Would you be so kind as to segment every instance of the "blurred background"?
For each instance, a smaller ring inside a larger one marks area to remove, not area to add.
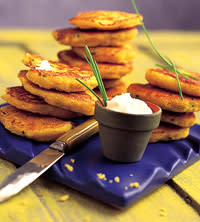
[[[69,26],[68,19],[74,16],[80,11],[99,10],[118,10],[130,12],[134,12],[131,5],[131,0],[101,0],[97,1],[93,0],[0,0],[0,28],[42,28],[40,29],[67,27]],[[143,15],[146,26],[150,29],[166,29],[189,30],[200,30],[200,0],[136,0],[137,7]]]

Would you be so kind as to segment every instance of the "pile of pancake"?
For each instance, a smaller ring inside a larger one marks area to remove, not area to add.
[[[8,104],[0,108],[0,122],[10,131],[18,135],[39,141],[46,142],[53,141],[73,127],[73,118],[80,116],[94,116],[94,111],[95,103],[97,99],[90,91],[77,81],[79,79],[101,96],[98,90],[96,79],[84,57],[85,51],[83,46],[88,45],[93,57],[97,62],[107,93],[109,99],[117,95],[127,92],[125,84],[121,81],[122,77],[133,70],[133,66],[132,61],[136,55],[137,47],[130,42],[134,39],[138,32],[136,27],[141,25],[142,20],[142,16],[123,12],[113,11],[93,11],[80,13],[69,21],[77,28],[71,28],[61,29],[53,31],[53,35],[56,40],[70,49],[63,50],[58,53],[59,62],[52,61],[31,53],[26,53],[23,59],[23,63],[29,68],[26,70],[21,70],[18,75],[21,82],[22,86],[9,87],[2,97]],[[183,101],[178,92],[176,76],[174,72],[160,68],[152,68],[147,70],[146,77],[148,84],[131,84],[128,89],[132,97],[155,103],[163,109],[160,126],[153,131],[150,142],[165,141],[182,139],[188,136],[190,127],[195,124],[195,112],[200,111],[200,81],[190,78],[186,79],[179,75],[180,82],[184,96]],[[185,73],[195,77],[200,78],[200,74],[181,70]],[[44,62],[49,65],[46,68]]]
[[[78,78],[97,93],[100,96],[97,86],[97,82],[92,72],[83,55],[85,53],[84,46],[88,46],[94,59],[96,60],[106,89],[108,98],[124,93],[127,89],[125,84],[121,81],[121,77],[133,70],[132,59],[135,57],[137,49],[135,45],[130,44],[137,34],[137,26],[141,25],[142,16],[118,11],[94,11],[80,13],[69,21],[79,28],[71,28],[61,29],[53,31],[54,38],[60,43],[71,47],[71,49],[62,51],[58,53],[59,62],[54,62],[31,53],[26,53],[23,59],[23,63],[30,69],[20,71],[18,76],[23,86],[10,87],[2,97],[9,104],[0,108],[0,120],[5,127],[12,132],[18,135],[39,141],[46,142],[53,141],[65,132],[69,130],[73,127],[72,118],[83,115],[90,116],[94,115],[94,107],[97,99],[94,95],[76,80]],[[41,67],[44,61],[50,63],[50,70]]]
[[[59,29],[52,32],[53,36],[57,42],[71,49],[58,52],[58,57],[60,62],[73,66],[77,66],[83,69],[91,70],[84,57],[85,53],[84,45],[88,45],[94,60],[98,63],[98,65],[102,79],[107,80],[114,83],[114,82],[119,83],[119,79],[125,75],[133,71],[133,66],[132,62],[137,53],[137,48],[132,42],[138,33],[137,26],[140,26],[142,21],[142,17],[135,14],[117,11],[92,11],[88,12],[83,12],[74,17],[69,20],[71,24],[76,26],[76,28],[71,28]]]
[[[183,100],[180,95],[177,82],[176,75],[173,71],[167,70],[160,68],[151,68],[146,71],[145,77],[149,84],[140,84],[136,83],[132,84],[128,87],[128,91],[132,97],[137,98],[154,103],[162,108],[162,113],[160,125],[157,129],[153,131],[150,142],[165,141],[176,140],[185,138],[188,136],[190,127],[195,124],[196,121],[194,112],[200,111],[200,81],[196,79],[188,77],[189,78],[185,78],[179,74],[178,75],[183,94]],[[178,70],[187,75],[200,79],[200,74],[194,72],[183,70]]]
[[[82,69],[78,67],[73,67],[57,62],[45,59],[37,55],[30,53],[25,53],[23,60],[24,64],[30,68],[27,70],[21,70],[18,75],[18,76],[23,86],[16,86],[7,88],[6,93],[1,97],[9,104],[1,107],[0,110],[0,122],[11,132],[24,137],[43,142],[48,142],[56,140],[59,136],[71,129],[74,125],[72,119],[78,116],[90,116],[94,115],[94,107],[97,99],[91,92],[76,80],[76,78],[82,80],[85,84],[91,88],[100,96],[99,90],[95,89],[97,86],[97,81],[92,71]],[[116,85],[108,81],[105,83],[108,99],[126,92],[126,88],[124,84],[118,84]],[[46,69],[42,63],[45,62],[50,66],[50,70]]]

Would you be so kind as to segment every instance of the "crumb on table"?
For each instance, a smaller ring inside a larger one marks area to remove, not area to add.
[[[109,183],[113,183],[113,180],[111,179],[110,178]]]
[[[70,164],[66,164],[64,165],[68,170],[68,171],[72,172],[74,170],[73,166],[70,165]]]
[[[117,175],[114,179],[115,182],[118,183],[120,182],[120,179]]]
[[[129,184],[129,187],[132,188],[139,188],[140,186],[138,182],[133,182]]]
[[[96,174],[98,178],[98,179],[103,180],[107,180],[106,175],[102,173],[98,173]]]
[[[71,158],[70,161],[71,163],[75,163],[75,159],[73,158]]]
[[[165,208],[160,208],[160,214],[159,215],[163,217],[166,217],[167,216],[167,212]]]
[[[124,189],[127,190],[128,190],[128,186],[125,186]]]
[[[67,193],[66,195],[62,195],[59,199],[60,202],[63,202],[69,199],[69,195]]]

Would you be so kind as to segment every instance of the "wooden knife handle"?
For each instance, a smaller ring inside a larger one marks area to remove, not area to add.
[[[98,122],[93,118],[91,118],[76,127],[72,129],[58,138],[57,141],[59,141],[63,142],[67,144],[67,150],[70,150],[75,146],[82,142],[83,142],[99,131]]]

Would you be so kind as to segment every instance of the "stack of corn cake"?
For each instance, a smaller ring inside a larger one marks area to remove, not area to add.
[[[94,115],[94,109],[97,98],[81,84],[75,79],[79,79],[98,94],[97,83],[96,79],[89,66],[83,57],[84,50],[83,46],[88,45],[94,58],[97,62],[102,76],[107,93],[109,99],[115,96],[123,93],[127,90],[125,84],[119,80],[125,74],[131,72],[133,68],[131,62],[135,55],[137,50],[135,46],[128,43],[133,40],[137,33],[136,26],[140,25],[142,17],[137,15],[122,12],[97,11],[81,13],[71,19],[70,23],[75,25],[80,28],[72,28],[57,30],[52,33],[55,39],[62,44],[72,46],[71,50],[60,51],[58,55],[60,62],[54,62],[34,54],[30,53],[26,53],[23,59],[23,63],[30,69],[20,71],[18,76],[23,86],[10,87],[2,97],[9,104],[0,108],[0,121],[7,129],[16,134],[22,136],[39,141],[45,142],[54,140],[58,137],[72,128],[73,124],[71,120],[75,117],[84,115],[89,116]]]
[[[130,42],[136,37],[138,31],[136,27],[141,25],[142,17],[135,14],[117,11],[91,11],[89,12],[83,12],[74,17],[69,20],[71,24],[76,26],[76,28],[66,28],[53,31],[53,36],[59,43],[70,47],[70,49],[61,51],[58,54],[59,61],[72,66],[78,66],[84,69],[91,70],[84,57],[85,53],[84,45],[88,45],[94,60],[98,63],[99,70],[105,85],[105,87],[116,85],[123,84],[120,78],[133,71],[133,66],[132,62],[136,55],[137,51],[137,47]]]
[[[18,76],[23,86],[16,86],[7,88],[6,93],[1,97],[9,104],[0,108],[0,122],[11,132],[24,137],[43,142],[48,142],[56,140],[58,137],[72,128],[73,124],[71,120],[75,117],[84,115],[89,116],[94,115],[94,108],[96,100],[97,100],[95,96],[75,79],[77,78],[81,80],[91,88],[95,90],[96,93],[100,95],[98,89],[94,89],[97,85],[97,81],[92,71],[83,69],[78,67],[73,67],[57,62],[52,61],[31,53],[26,53],[23,59],[23,63],[30,68],[29,69],[20,71]],[[123,85],[111,86],[107,91],[108,98],[124,93],[126,89]]]
[[[165,141],[182,139],[188,136],[190,127],[195,124],[195,112],[200,111],[200,81],[192,78],[185,78],[178,74],[180,83],[182,90],[184,99],[180,97],[177,83],[176,74],[172,71],[167,70],[160,68],[151,68],[146,71],[146,79],[148,82],[148,84],[132,84],[128,87],[128,91],[132,97],[137,98],[144,100],[149,101],[156,104],[162,108],[162,113],[160,126],[155,130],[153,132],[151,137],[150,142]],[[200,79],[200,74],[194,72],[183,70],[178,70],[186,74],[194,77]]]

